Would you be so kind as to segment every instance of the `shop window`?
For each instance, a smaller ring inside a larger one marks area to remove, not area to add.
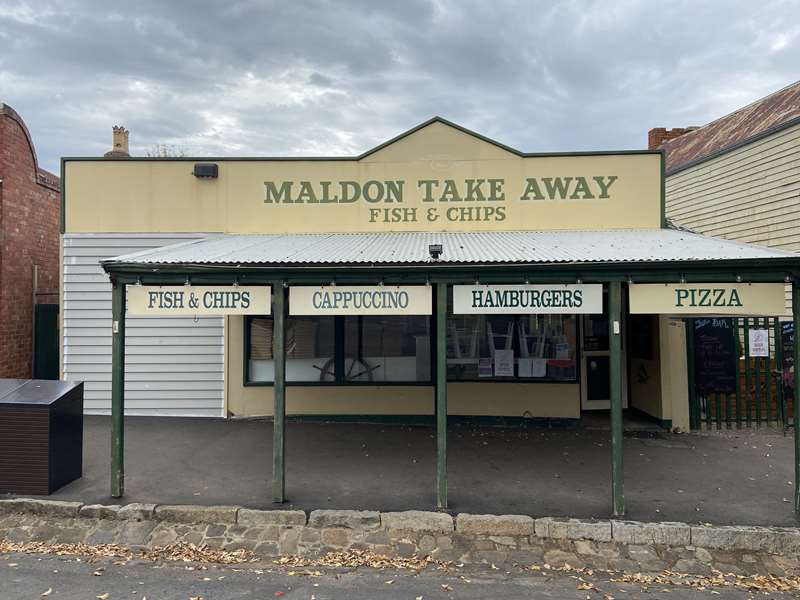
[[[486,381],[494,380],[535,382],[540,381],[577,381],[577,318],[573,315],[449,315],[447,331],[447,372],[449,380]]]
[[[334,317],[288,317],[287,321],[286,342],[286,382],[308,382],[333,381],[334,345]],[[273,337],[273,317],[250,317],[248,321],[248,383],[274,382]]]
[[[431,319],[427,316],[340,316],[336,317],[288,317],[286,337],[286,381],[297,383],[325,383],[338,384],[431,382]],[[274,363],[272,349],[273,317],[248,317],[246,323],[247,383],[272,383],[274,379]]]
[[[391,316],[387,317],[371,316],[344,316],[345,356],[342,378],[343,382],[427,382],[431,380],[431,341],[430,318],[426,316]]]

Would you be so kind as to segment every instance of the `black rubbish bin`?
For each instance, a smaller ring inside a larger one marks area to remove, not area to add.
[[[0,379],[0,493],[22,495],[46,495],[82,476],[83,405],[83,382],[43,380]]]

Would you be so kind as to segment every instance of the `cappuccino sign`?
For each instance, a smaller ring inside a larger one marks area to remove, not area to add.
[[[432,311],[432,297],[431,286],[390,286],[294,286],[290,287],[289,306],[289,315],[429,315]]]
[[[248,314],[267,315],[271,314],[271,286],[143,286],[133,285],[128,287],[127,304],[127,313],[137,315],[243,315]]]

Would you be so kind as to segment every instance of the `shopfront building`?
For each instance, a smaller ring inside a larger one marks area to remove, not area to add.
[[[663,154],[649,151],[530,155],[522,153],[436,118],[355,158],[171,159],[64,159],[62,368],[64,377],[85,380],[89,410],[113,413],[116,496],[122,493],[122,413],[224,416],[275,416],[274,499],[283,501],[283,425],[286,417],[434,419],[437,424],[439,507],[446,506],[446,419],[529,420],[548,425],[576,423],[584,410],[611,409],[616,513],[622,514],[621,461],[621,411],[626,405],[668,426],[689,427],[683,315],[774,314],[800,265],[796,255],[705,237],[665,227]]]

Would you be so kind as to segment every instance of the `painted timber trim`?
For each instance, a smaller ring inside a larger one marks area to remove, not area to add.
[[[193,283],[233,283],[238,277],[238,283],[266,283],[279,277],[290,284],[311,283],[334,280],[338,283],[386,280],[387,284],[418,282],[423,283],[432,276],[449,283],[474,283],[476,276],[485,282],[503,282],[510,283],[528,280],[532,283],[554,283],[580,279],[584,282],[631,281],[638,283],[677,283],[683,278],[687,281],[736,281],[738,276],[745,282],[785,282],[787,277],[800,273],[800,256],[784,258],[623,263],[509,264],[399,265],[342,265],[334,267],[329,265],[288,267],[284,266],[258,266],[252,267],[185,264],[157,266],[128,263],[103,263],[104,270],[134,284],[139,278],[144,285],[169,282],[184,283],[188,275]]]

